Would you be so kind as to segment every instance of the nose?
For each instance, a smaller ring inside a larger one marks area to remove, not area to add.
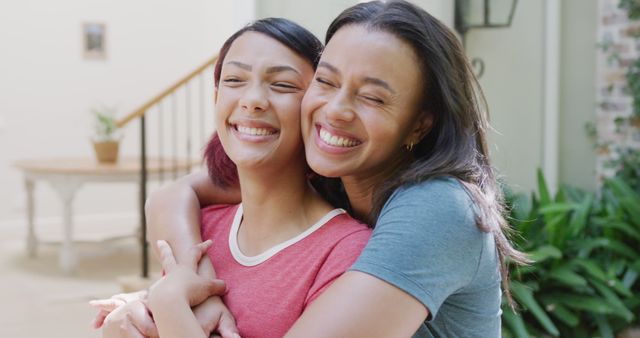
[[[258,83],[247,87],[245,91],[239,101],[239,104],[243,110],[245,110],[251,113],[256,112],[262,112],[268,109],[269,103],[265,89]]]
[[[326,115],[329,123],[352,122],[355,118],[355,108],[353,104],[349,98],[348,94],[344,90],[332,97],[326,106]]]

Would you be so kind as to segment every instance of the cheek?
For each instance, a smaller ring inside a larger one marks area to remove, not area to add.
[[[318,90],[315,86],[311,85],[305,94],[302,100],[301,107],[301,112],[303,121],[311,117],[313,112],[317,106],[319,106],[320,98]]]

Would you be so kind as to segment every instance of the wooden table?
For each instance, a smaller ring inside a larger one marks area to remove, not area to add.
[[[29,160],[19,161],[14,165],[24,173],[24,181],[27,194],[27,214],[28,228],[27,241],[27,251],[30,257],[35,257],[37,253],[38,240],[35,232],[35,207],[34,198],[35,182],[40,181],[48,182],[57,193],[63,204],[63,217],[64,233],[62,246],[59,258],[59,265],[66,272],[71,272],[75,267],[77,260],[73,247],[73,200],[78,189],[85,183],[98,182],[129,182],[140,183],[140,158],[121,158],[116,164],[106,164],[98,163],[94,158],[51,158],[53,159]],[[199,165],[200,161],[190,160],[178,160],[150,158],[147,161],[147,179],[151,180],[161,178],[172,179],[175,173],[179,175],[189,172],[192,167]]]

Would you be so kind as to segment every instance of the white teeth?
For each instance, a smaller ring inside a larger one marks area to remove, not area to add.
[[[356,140],[346,138],[334,135],[332,135],[326,130],[321,128],[319,134],[321,139],[326,143],[333,146],[342,147],[351,147],[355,146],[360,143]]]
[[[271,135],[276,133],[276,131],[274,130],[263,128],[255,128],[251,127],[237,126],[237,129],[240,133],[255,136],[260,136]]]

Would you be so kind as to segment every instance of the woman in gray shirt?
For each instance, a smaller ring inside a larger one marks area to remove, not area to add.
[[[505,286],[508,278],[504,261],[526,262],[524,255],[513,248],[504,234],[507,224],[503,216],[502,196],[489,160],[486,139],[487,121],[484,98],[457,38],[447,27],[420,8],[405,1],[373,2],[354,5],[339,15],[328,29],[325,48],[313,81],[302,102],[302,135],[309,167],[321,176],[337,178],[323,181],[316,187],[357,217],[375,225],[371,240],[354,266],[334,282],[304,313],[287,335],[292,337],[500,337],[501,280]],[[147,204],[152,239],[167,239],[177,251],[188,249],[199,241],[198,208],[203,205],[237,201],[237,188],[222,188],[213,184],[205,174],[195,174],[155,193]],[[219,327],[223,337],[233,330]]]

